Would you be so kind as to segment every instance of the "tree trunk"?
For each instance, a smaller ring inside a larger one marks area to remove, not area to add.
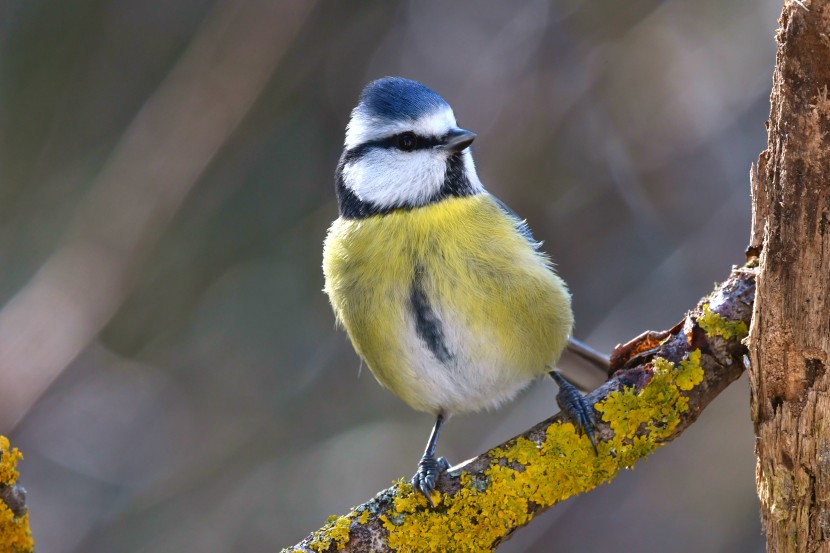
[[[757,484],[769,552],[830,551],[830,379],[827,369],[830,358],[830,97],[830,0],[786,0],[776,38],[778,44],[768,127],[768,148],[759,156],[757,172],[752,170],[753,222],[750,251],[760,255],[760,270],[749,342],[750,358],[751,408],[756,430]]]

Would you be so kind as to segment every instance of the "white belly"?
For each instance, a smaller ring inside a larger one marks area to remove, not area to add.
[[[474,334],[450,316],[436,313],[443,331],[443,343],[449,355],[436,354],[418,334],[416,316],[410,312],[407,321],[406,332],[402,338],[405,363],[415,375],[414,381],[410,383],[421,410],[448,414],[469,412],[495,408],[508,401],[533,381],[534,375],[519,367],[514,366],[498,352],[491,337],[482,333]]]

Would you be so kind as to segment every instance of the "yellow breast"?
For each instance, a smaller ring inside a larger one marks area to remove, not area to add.
[[[546,257],[535,250],[517,230],[515,221],[503,212],[488,193],[448,199],[423,207],[360,219],[337,219],[330,228],[324,250],[325,288],[339,321],[344,325],[355,348],[380,382],[413,407],[428,412],[455,412],[477,410],[500,404],[556,362],[565,345],[573,324],[569,295],[563,281],[553,272]],[[436,356],[417,334],[411,294],[416,281],[442,329],[448,356]]]

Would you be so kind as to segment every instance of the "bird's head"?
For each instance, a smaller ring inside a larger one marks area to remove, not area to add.
[[[352,112],[346,133],[345,146],[336,174],[338,199],[342,216],[359,217],[388,212],[395,209],[419,207],[448,197],[474,194],[484,189],[476,174],[469,146],[477,135],[458,127],[451,107],[437,93],[417,82],[398,77],[387,77],[369,83],[362,92],[359,102]]]

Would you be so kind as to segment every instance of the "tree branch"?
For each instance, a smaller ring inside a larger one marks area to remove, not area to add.
[[[673,328],[664,332],[647,332],[616,348],[611,357],[611,378],[587,397],[602,416],[597,428],[598,454],[593,451],[590,441],[560,414],[542,422],[518,436],[450,470],[441,477],[434,499],[436,508],[429,508],[425,499],[413,491],[409,483],[402,480],[342,517],[333,517],[327,525],[286,551],[308,552],[359,551],[491,551],[540,512],[573,495],[590,490],[613,479],[620,469],[628,467],[679,435],[696,420],[706,405],[743,372],[746,349],[742,342],[750,323],[755,291],[755,268],[734,268],[729,278],[703,299]]]

